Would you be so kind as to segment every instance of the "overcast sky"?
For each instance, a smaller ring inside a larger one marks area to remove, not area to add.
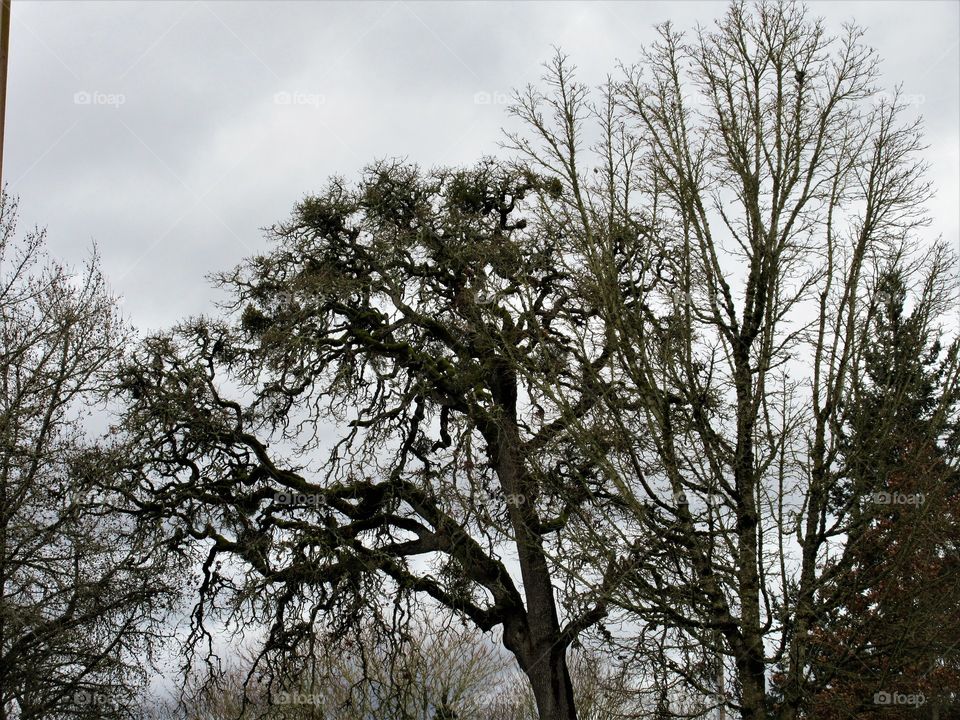
[[[141,328],[157,328],[209,309],[213,292],[203,277],[265,247],[261,228],[285,218],[299,197],[321,188],[332,173],[353,177],[364,164],[378,157],[402,156],[426,165],[471,163],[484,154],[497,154],[505,100],[512,88],[537,80],[554,44],[566,50],[579,67],[581,80],[595,86],[619,60],[636,61],[640,47],[653,39],[653,25],[670,19],[681,29],[712,22],[726,8],[723,2],[554,3],[280,2],[33,2],[13,0],[3,181],[21,200],[21,225],[46,225],[54,253],[76,264],[96,241],[112,286],[125,297],[126,314]],[[960,2],[813,2],[809,7],[834,30],[850,19],[868,28],[866,39],[882,57],[883,85],[889,90],[900,83],[925,121],[931,177],[937,189],[931,233],[960,242]]]

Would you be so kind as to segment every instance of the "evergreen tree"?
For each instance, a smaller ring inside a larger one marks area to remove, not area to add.
[[[958,347],[956,340],[944,350],[942,331],[931,324],[939,299],[925,287],[911,309],[903,268],[894,266],[879,277],[876,300],[867,315],[865,360],[847,415],[842,448],[848,471],[846,481],[834,489],[834,505],[854,508],[865,520],[849,539],[854,561],[836,577],[829,591],[843,601],[824,605],[835,607],[819,628],[813,668],[828,688],[811,699],[810,718],[947,717],[943,707],[952,702],[960,681],[960,483],[957,467]]]

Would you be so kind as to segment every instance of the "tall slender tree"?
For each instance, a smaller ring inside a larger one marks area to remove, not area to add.
[[[513,112],[522,124],[506,141],[532,168],[560,183],[559,201],[543,205],[540,223],[574,234],[584,270],[578,292],[588,309],[593,346],[608,349],[592,380],[606,387],[595,414],[566,434],[626,512],[584,527],[575,544],[593,551],[568,555],[568,570],[581,574],[585,556],[597,571],[612,562],[632,571],[604,596],[640,626],[622,645],[663,669],[649,686],[664,718],[724,709],[748,720],[798,717],[824,677],[811,672],[821,622],[850,600],[851,588],[837,580],[860,560],[857,539],[872,524],[858,495],[838,504],[835,492],[850,476],[845,434],[872,343],[866,316],[883,292],[873,279],[896,257],[908,257],[906,282],[930,281],[932,323],[957,295],[951,255],[940,246],[921,261],[929,186],[924,177],[921,130],[897,99],[876,102],[878,61],[853,24],[835,37],[801,5],[789,2],[734,2],[715,24],[685,35],[668,24],[638,62],[594,92],[577,81],[573,65],[561,54],[548,67],[544,83],[519,94]],[[662,693],[679,680],[706,700],[706,708],[690,711]],[[542,378],[540,390],[571,411],[577,402]],[[779,670],[776,698],[770,695],[772,674]]]

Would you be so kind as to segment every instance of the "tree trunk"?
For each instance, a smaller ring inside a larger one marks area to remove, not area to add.
[[[757,658],[754,653],[750,653],[736,661],[742,696],[742,720],[763,720],[767,718],[764,667],[762,658]]]
[[[505,645],[513,651],[530,682],[536,699],[540,720],[577,720],[572,685],[566,661],[566,642],[561,633],[550,570],[539,529],[540,521],[536,507],[538,492],[537,481],[528,472],[523,461],[520,437],[516,422],[516,376],[508,367],[501,365],[497,370],[492,388],[494,397],[504,414],[496,431],[488,434],[486,438],[502,489],[507,498],[511,524],[514,532],[526,603],[526,616],[522,622],[505,629]]]
[[[741,337],[734,360],[736,365],[735,380],[737,399],[737,442],[735,454],[734,475],[738,496],[737,519],[738,552],[737,565],[743,648],[736,658],[737,673],[741,688],[743,720],[760,720],[766,718],[766,669],[761,622],[760,581],[757,568],[760,558],[758,532],[759,519],[757,508],[757,479],[754,464],[753,438],[757,412],[753,399],[754,391],[750,361],[750,340]]]
[[[554,649],[536,662],[526,672],[531,684],[537,704],[539,720],[576,720],[577,716],[574,701],[572,684],[567,665],[565,649]]]
[[[560,642],[533,644],[527,616],[523,617],[518,616],[504,625],[504,646],[513,653],[529,682],[535,698],[540,720],[576,720],[577,716],[574,700],[572,683],[566,660],[566,649]]]

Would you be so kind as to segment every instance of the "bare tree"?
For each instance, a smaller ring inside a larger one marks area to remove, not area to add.
[[[150,650],[160,635],[159,621],[168,595],[160,572],[164,562],[136,525],[113,513],[94,489],[110,467],[111,450],[93,445],[83,424],[97,393],[107,387],[127,336],[94,257],[76,275],[47,257],[42,231],[16,238],[16,204],[4,193],[0,211],[0,473],[0,718],[133,717]]]
[[[260,717],[341,720],[367,720],[374,717],[389,720],[449,720],[481,717],[509,660],[477,630],[442,622],[436,617],[425,616],[409,624],[410,635],[399,645],[384,640],[376,623],[356,627],[346,642],[329,644],[331,651],[322,653],[311,675],[289,678],[288,689],[271,693],[270,683],[254,673],[257,663],[256,652],[243,651],[225,673],[205,672],[190,678],[178,704],[169,708],[162,717],[219,720]],[[323,643],[323,633],[317,629]]]
[[[728,707],[745,718],[798,718],[817,683],[811,667],[817,624],[859,588],[833,581],[847,574],[872,513],[870,487],[860,486],[840,504],[831,492],[851,474],[840,443],[869,345],[866,317],[883,270],[895,258],[906,259],[909,286],[922,286],[933,323],[957,300],[952,257],[942,245],[918,242],[929,188],[923,177],[920,130],[896,99],[876,102],[877,60],[854,25],[835,38],[799,4],[734,2],[716,25],[685,36],[666,24],[639,64],[606,83],[596,101],[561,54],[548,67],[545,91],[532,87],[518,95],[513,112],[524,124],[506,143],[535,169],[562,185],[556,201],[542,203],[539,222],[579,236],[580,294],[590,313],[593,347],[608,349],[591,382],[606,387],[594,412],[564,437],[579,443],[632,517],[613,516],[574,543],[594,547],[594,568],[630,567],[627,581],[612,588],[616,603],[642,625],[629,644],[721,710]],[[574,410],[578,401],[543,377],[527,377],[558,406]],[[954,355],[940,401],[954,395],[959,375]],[[768,678],[777,668],[779,700],[768,697]],[[661,677],[650,689],[659,694],[670,677]]]
[[[290,718],[294,720],[456,720],[533,720],[538,717],[536,701],[526,677],[498,646],[481,632],[429,614],[412,622],[399,646],[381,636],[378,623],[356,628],[346,643],[330,643],[331,652],[323,653],[311,677],[296,677],[287,690],[271,694],[269,684],[254,673],[257,655],[246,650],[221,674],[206,671],[190,678],[178,703],[167,706],[157,717],[166,720],[223,720],[263,718]],[[570,650],[570,669],[579,716],[585,720],[622,720],[651,717],[634,695],[626,672],[613,670],[604,652],[580,647]]]

